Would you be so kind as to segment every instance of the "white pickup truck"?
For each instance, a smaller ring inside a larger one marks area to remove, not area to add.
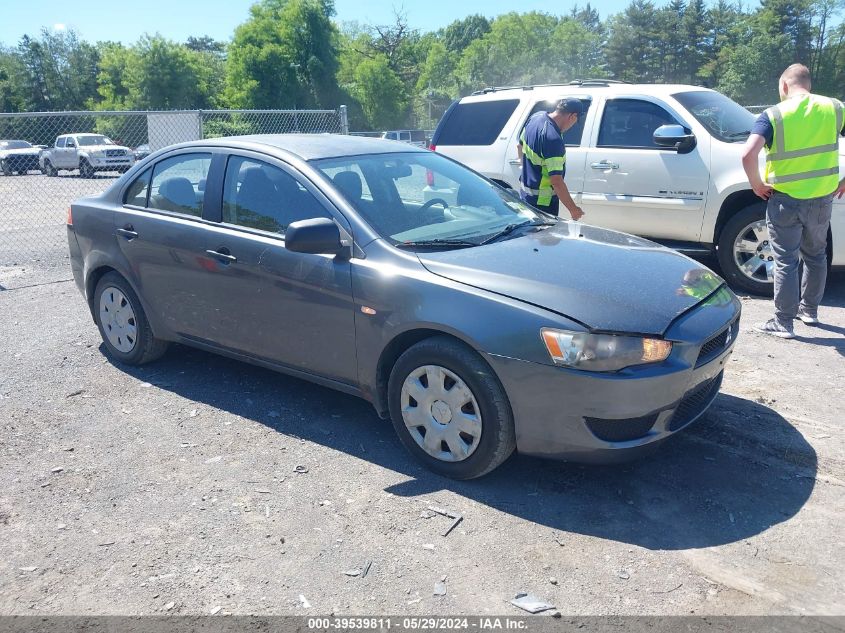
[[[81,177],[90,179],[97,171],[115,171],[123,173],[133,166],[135,161],[133,153],[129,148],[117,145],[109,138],[100,134],[81,133],[77,134],[67,134],[58,136],[53,147],[43,151],[39,158],[39,164],[43,173],[49,176],[57,176],[59,170],[78,170]]]
[[[686,85],[627,84],[604,80],[586,80],[563,85],[486,89],[455,102],[442,118],[432,140],[432,149],[458,160],[498,183],[518,189],[520,169],[517,148],[519,134],[532,112],[552,109],[556,101],[567,96],[580,99],[588,107],[578,124],[565,134],[567,153],[565,180],[575,199],[585,212],[584,222],[644,236],[686,252],[716,252],[724,276],[735,287],[761,294],[771,294],[773,286],[773,255],[764,218],[766,205],[751,191],[741,164],[741,151],[756,116],[717,91]],[[835,266],[845,266],[845,199],[835,201],[829,243],[829,258]]]

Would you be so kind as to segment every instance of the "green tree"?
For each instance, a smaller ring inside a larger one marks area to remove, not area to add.
[[[631,4],[621,13],[610,17],[608,21],[608,41],[606,47],[609,74],[617,79],[634,82],[656,82],[662,79],[662,62],[660,44],[663,35],[659,29],[657,8],[650,0],[632,0]]]
[[[403,85],[396,73],[392,70],[386,57],[381,55],[374,58],[365,59],[356,68],[354,72],[354,80],[350,88],[350,93],[360,104],[369,129],[389,128],[401,125],[404,119],[407,102],[405,101]]]
[[[468,47],[471,42],[490,32],[491,28],[490,21],[485,17],[478,14],[474,14],[462,19],[454,21],[440,31],[439,35],[441,40],[449,52],[460,54]]]
[[[226,83],[227,101],[234,107],[257,108],[334,107],[338,93],[336,76],[338,69],[338,31],[331,19],[335,9],[332,0],[262,0],[251,7],[249,19],[238,27],[227,52]]]

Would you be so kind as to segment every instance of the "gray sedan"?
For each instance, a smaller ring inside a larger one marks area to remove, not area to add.
[[[179,342],[310,380],[370,400],[380,416],[390,417],[403,444],[421,462],[442,475],[462,479],[478,477],[500,465],[512,452],[582,461],[616,461],[647,451],[700,416],[716,397],[738,330],[740,303],[718,276],[689,258],[634,236],[559,220],[532,209],[509,192],[442,155],[385,140],[326,135],[226,137],[171,146],[143,159],[102,194],[73,203],[67,231],[74,277],[101,332],[106,352],[119,363],[142,364],[161,356],[170,342]]]

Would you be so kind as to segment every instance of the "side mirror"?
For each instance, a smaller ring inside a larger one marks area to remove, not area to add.
[[[338,254],[349,248],[342,244],[339,227],[330,218],[314,218],[292,222],[285,231],[285,246],[289,251],[312,254]]]
[[[674,124],[670,125],[664,125],[656,129],[653,135],[653,140],[655,144],[661,147],[672,148],[678,151],[678,153],[689,153],[696,147],[696,136],[689,130],[680,125]]]

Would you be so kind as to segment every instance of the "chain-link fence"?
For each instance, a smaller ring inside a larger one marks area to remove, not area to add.
[[[137,161],[154,151],[178,142],[234,135],[280,133],[348,133],[345,105],[336,110],[295,110],[273,111],[244,110],[125,112],[0,113],[0,267],[35,262],[53,263],[63,260],[67,253],[65,224],[67,208],[76,198],[101,192]]]

